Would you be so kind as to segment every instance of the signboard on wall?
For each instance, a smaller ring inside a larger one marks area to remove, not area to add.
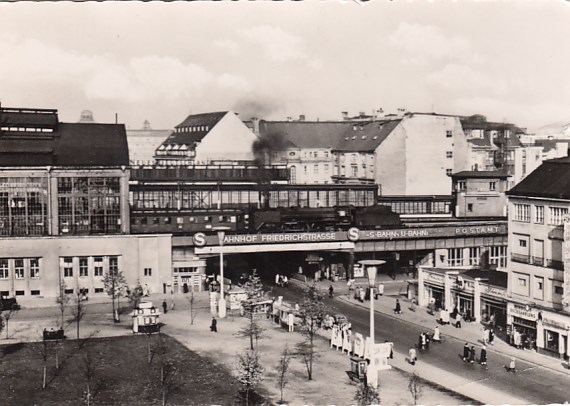
[[[498,223],[478,226],[460,226],[426,227],[383,230],[360,230],[354,227],[346,231],[292,233],[244,234],[225,234],[223,244],[227,245],[275,244],[291,243],[307,243],[341,241],[350,241],[354,242],[361,241],[401,240],[410,239],[441,238],[451,238],[481,236],[498,236],[507,234],[507,226],[503,223]],[[218,236],[213,234],[197,233],[193,237],[193,243],[197,246],[206,246],[219,245]]]

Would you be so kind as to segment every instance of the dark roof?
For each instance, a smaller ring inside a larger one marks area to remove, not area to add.
[[[505,179],[512,176],[502,171],[462,171],[449,175],[453,178],[461,179],[470,178],[503,178]]]
[[[510,196],[521,196],[566,199],[570,200],[570,157],[565,157],[544,161],[542,164],[519,183],[506,193]]]
[[[0,166],[45,166],[49,165],[60,166],[114,166],[129,165],[128,149],[125,129],[124,125],[113,124],[59,123],[58,132],[48,133],[29,133],[5,132],[0,135]]]
[[[224,111],[222,112],[217,112],[197,114],[189,115],[185,120],[175,127],[177,129],[182,129],[186,127],[194,128],[199,127],[204,127],[204,130],[196,131],[190,131],[172,132],[170,136],[161,144],[166,145],[192,145],[202,140],[209,132],[229,111]]]
[[[280,134],[286,138],[289,145],[300,148],[329,148],[334,151],[357,152],[363,152],[374,151],[387,137],[402,120],[396,120],[361,122],[339,121],[330,122],[286,121],[260,121],[260,133],[262,137],[267,134],[274,133]]]
[[[71,166],[114,166],[129,165],[128,145],[127,140],[125,126],[120,124],[74,123],[60,123],[59,129],[60,137],[56,152],[56,165]]]
[[[469,139],[466,141],[474,145],[484,147],[493,147],[497,148],[498,147],[494,146],[488,138],[471,138],[473,139]]]
[[[24,128],[22,127],[43,128],[56,128],[58,124],[58,119],[57,110],[49,109],[35,109],[13,108],[0,108],[0,123],[2,127],[17,127]]]

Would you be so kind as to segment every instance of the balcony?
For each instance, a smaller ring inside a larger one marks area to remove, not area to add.
[[[511,255],[511,261],[521,263],[529,264],[530,262],[530,257],[529,255],[525,255],[513,253]]]
[[[564,270],[564,264],[562,261],[550,260],[550,259],[546,261],[547,267],[550,268],[558,270]]]
[[[532,257],[531,260],[531,264],[533,265],[540,266],[544,266],[544,258],[540,257]]]

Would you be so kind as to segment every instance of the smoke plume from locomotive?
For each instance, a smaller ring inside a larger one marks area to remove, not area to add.
[[[255,140],[252,146],[255,164],[261,166],[272,163],[271,162],[272,153],[282,151],[286,145],[286,139],[281,133],[273,132],[268,133],[262,133],[257,140]]]

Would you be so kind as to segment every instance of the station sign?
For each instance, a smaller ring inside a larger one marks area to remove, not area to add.
[[[506,224],[496,224],[492,225],[460,227],[455,226],[377,230],[363,230],[353,227],[346,231],[338,231],[294,233],[225,234],[222,245],[278,244],[283,243],[305,243],[347,241],[356,242],[360,241],[383,240],[437,238],[453,238],[469,236],[494,235],[506,235],[507,231]],[[203,233],[196,233],[193,237],[193,243],[197,246],[204,246],[221,245],[217,235],[207,235]]]
[[[472,226],[449,226],[441,227],[419,228],[394,229],[386,230],[370,230],[360,231],[360,240],[384,240],[405,239],[428,238],[447,238],[458,237],[507,234],[507,228],[506,224],[492,224],[494,225]]]

